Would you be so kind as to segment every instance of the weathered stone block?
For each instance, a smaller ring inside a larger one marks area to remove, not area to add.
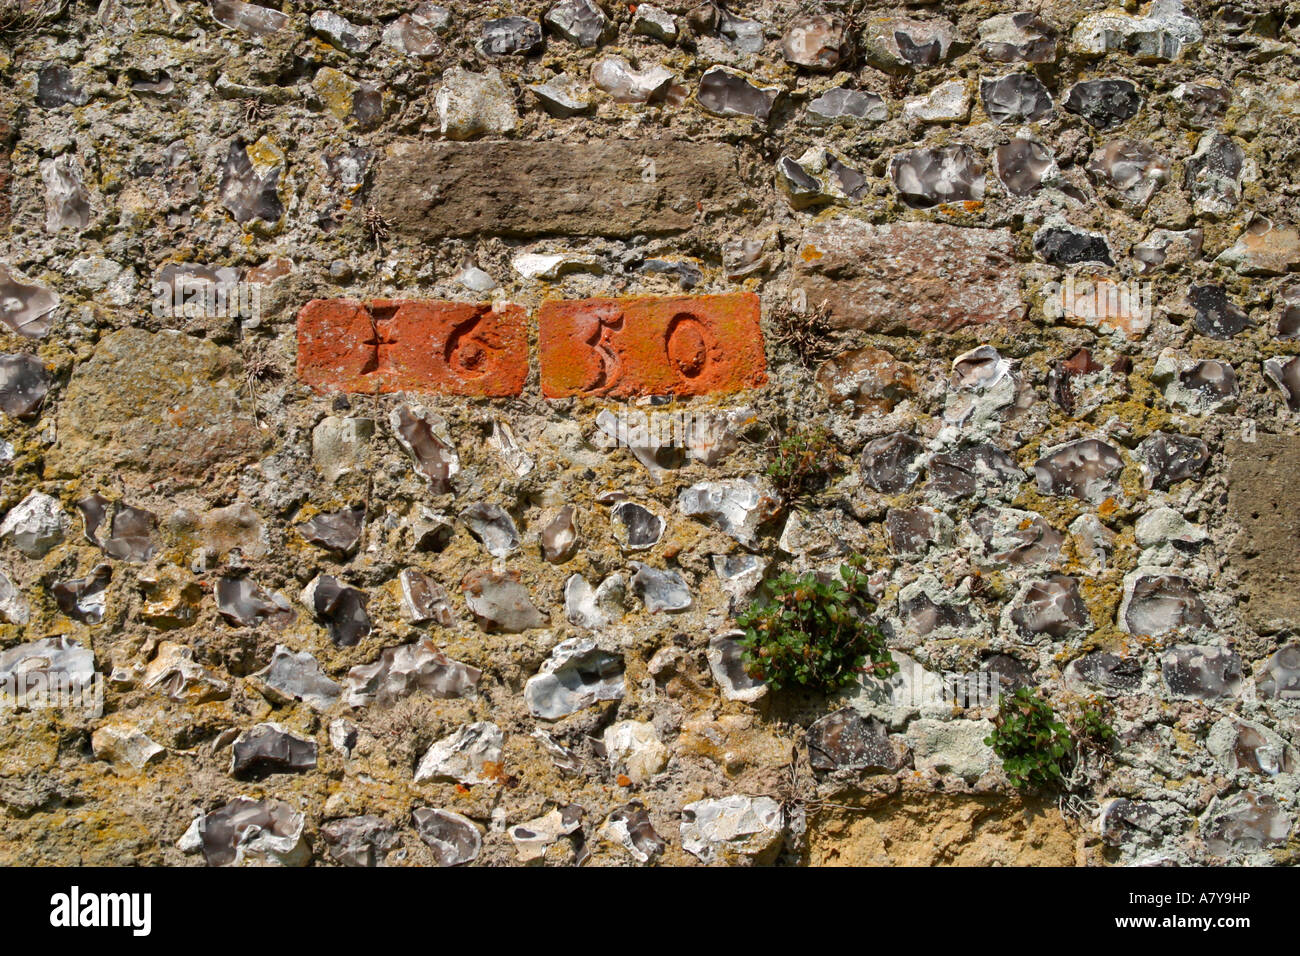
[[[470,304],[440,301],[331,299],[310,301],[298,315],[298,373],[301,380],[317,389],[367,393],[422,391],[456,395],[507,396],[520,394],[529,369],[524,309],[513,305]]]
[[[545,397],[664,395],[689,396],[759,387],[766,382],[765,359],[757,294],[744,293],[726,295],[556,301],[544,303],[539,314],[539,340],[542,390]]]
[[[236,352],[176,331],[153,333],[131,327],[108,334],[99,342],[92,356],[74,370],[58,413],[58,441],[46,455],[47,478],[112,473],[119,468],[157,476],[200,477],[217,464],[229,468],[240,467],[259,453],[263,440],[243,397],[245,390],[243,369]]]
[[[471,235],[486,231],[502,236],[573,235],[626,236],[680,232],[690,228],[699,212],[719,208],[739,186],[735,151],[726,145],[649,140],[643,142],[613,141],[570,144],[551,142],[395,143],[378,167],[375,189],[375,204],[396,232],[430,238]]]
[[[878,226],[847,216],[812,224],[805,232],[796,261],[797,281],[811,308],[826,303],[834,326],[894,334],[906,331],[948,331],[968,325],[1016,321],[1026,313],[1017,276],[1013,235],[1006,229],[966,228],[937,223],[898,223]]]
[[[1227,442],[1229,510],[1241,529],[1231,546],[1231,561],[1236,565],[1248,597],[1246,613],[1254,626],[1273,628],[1291,626],[1300,618],[1300,494],[1294,476],[1300,472],[1300,437],[1293,435],[1258,435],[1255,443],[1236,440]]]

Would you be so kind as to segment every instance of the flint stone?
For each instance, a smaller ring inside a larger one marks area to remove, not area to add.
[[[531,712],[536,716],[549,720],[555,720],[602,701],[623,699],[624,693],[623,661],[619,657],[598,649],[595,640],[588,638],[572,638],[557,645],[536,675],[525,683],[524,696]]]
[[[245,796],[238,796],[221,808],[197,818],[178,844],[186,853],[201,849],[208,866],[244,865],[304,866],[311,861],[311,851],[303,835],[305,817],[291,808],[288,804],[277,800],[258,800]]]
[[[427,144],[408,140],[395,143],[379,166],[374,187],[376,208],[389,220],[393,232],[436,240],[477,234],[483,222],[491,222],[496,235],[521,238],[548,235],[625,237],[676,233],[692,228],[700,203],[708,210],[732,201],[739,184],[735,149],[726,145],[686,144],[663,139],[652,142],[610,141],[575,144],[548,142],[460,143]],[[646,158],[655,164],[656,175],[649,180],[642,176]]]
[[[454,627],[455,617],[447,590],[426,574],[417,570],[407,568],[398,575],[402,598],[402,615],[410,623],[421,624],[433,621],[444,627]]]
[[[628,501],[621,501],[612,509],[611,514],[616,536],[621,546],[627,550],[642,550],[653,547],[662,537],[665,527],[664,519],[641,505]]]
[[[969,86],[965,80],[957,79],[940,84],[924,96],[909,100],[904,103],[902,115],[905,120],[923,123],[946,123],[963,122],[969,117],[971,106],[971,94]]]
[[[260,37],[269,35],[285,27],[290,22],[290,17],[282,12],[268,7],[239,0],[211,0],[210,7],[213,18],[221,25]]]
[[[1234,795],[1211,810],[1202,826],[1207,851],[1217,856],[1226,857],[1285,845],[1294,822],[1274,797],[1247,791]]]
[[[1216,215],[1228,214],[1240,203],[1242,178],[1245,171],[1245,153],[1237,143],[1217,131],[1209,131],[1199,139],[1194,155],[1186,161],[1185,187],[1193,194],[1196,212]]]
[[[752,547],[760,525],[774,514],[778,501],[772,495],[765,493],[755,479],[737,478],[696,484],[682,491],[678,499],[678,507],[684,515],[702,517],[746,547]]]
[[[493,557],[503,558],[517,548],[520,542],[520,537],[513,520],[507,511],[499,505],[476,503],[461,512],[460,518]]]
[[[1296,753],[1281,737],[1264,727],[1231,717],[1223,717],[1211,728],[1206,738],[1206,748],[1228,771],[1243,770],[1252,773],[1275,776],[1281,773],[1294,773],[1300,766]]]
[[[852,34],[846,29],[846,25],[840,18],[824,15],[798,17],[790,23],[781,41],[782,56],[788,63],[816,71],[833,71],[845,64],[852,56]]]
[[[674,570],[658,570],[638,561],[631,564],[635,570],[630,581],[633,593],[640,598],[648,612],[655,613],[662,611],[675,612],[688,609],[693,603],[689,588],[685,580],[679,572]]]
[[[20,354],[0,355],[0,408],[9,418],[22,419],[39,411],[49,390],[49,374],[45,369],[45,363],[34,355]]]
[[[1162,675],[1172,697],[1179,699],[1212,700],[1224,697],[1237,697],[1242,689],[1241,659],[1237,653],[1226,648],[1185,645],[1171,648],[1161,656]]]
[[[1086,55],[1099,55],[1111,52],[1125,52],[1144,62],[1165,62],[1177,59],[1185,49],[1202,41],[1203,33],[1199,20],[1188,14],[1181,0],[1153,0],[1146,15],[1141,17],[1109,12],[1089,15],[1079,22],[1072,35],[1072,47]]]
[[[534,605],[528,592],[521,582],[519,571],[492,572],[483,570],[475,570],[466,574],[461,583],[467,605],[481,625],[489,629],[497,629],[509,633],[516,633],[533,628],[546,626],[550,619]]]
[[[273,691],[285,698],[304,702],[314,709],[322,711],[330,709],[340,696],[343,688],[325,675],[316,659],[308,652],[295,652],[283,645],[275,645],[269,666],[253,675]]]
[[[1199,438],[1163,432],[1156,432],[1143,441],[1136,450],[1136,456],[1141,461],[1145,487],[1160,490],[1166,490],[1179,481],[1199,475],[1208,464],[1210,455],[1206,443]]]
[[[423,842],[430,847],[438,865],[444,867],[455,866],[474,861],[481,851],[481,836],[477,827],[471,820],[455,812],[442,809],[420,807],[412,810],[412,823]]]
[[[395,407],[389,417],[390,425],[402,447],[413,460],[415,470],[427,480],[434,492],[440,494],[451,490],[452,480],[460,470],[460,458],[446,431],[446,424],[444,420],[421,405],[402,405]]]
[[[385,648],[373,663],[353,666],[345,679],[348,706],[356,708],[373,704],[385,707],[420,690],[434,699],[453,699],[474,697],[482,673],[479,669],[449,658],[428,637],[414,643]]]
[[[985,189],[985,167],[979,155],[969,146],[954,145],[942,147],[909,150],[898,154],[891,160],[890,171],[892,182],[906,204],[915,208],[927,208],[940,204],[983,200]]]
[[[332,642],[337,647],[353,647],[371,632],[371,622],[366,610],[367,596],[360,590],[346,586],[330,575],[319,575],[301,593],[301,602],[311,610],[316,619],[326,624]]]
[[[1048,148],[1036,140],[1018,137],[996,147],[993,156],[993,168],[998,178],[1014,196],[1030,195],[1059,173],[1054,156]]]
[[[1096,504],[1119,492],[1118,476],[1123,468],[1123,460],[1111,445],[1095,439],[1086,439],[1062,445],[1040,459],[1032,468],[1040,493],[1058,496],[1071,496]]]
[[[776,86],[765,86],[745,73],[723,66],[714,66],[707,70],[701,77],[695,99],[703,109],[718,116],[727,117],[737,116],[750,117],[761,122],[767,122],[774,105],[781,92],[781,88]]]
[[[736,796],[701,800],[683,806],[680,833],[683,848],[706,864],[718,862],[727,864],[745,860],[761,863],[773,856],[782,842],[784,819],[780,805],[769,797]]]
[[[920,442],[901,431],[867,442],[859,459],[863,481],[871,488],[883,494],[896,494],[907,490],[915,484],[919,476],[917,462],[925,449]]]
[[[92,735],[92,748],[96,758],[118,765],[126,765],[138,770],[166,756],[166,750],[151,739],[134,724],[118,721],[100,725]]]
[[[983,77],[980,83],[980,94],[989,117],[998,123],[1022,123],[1039,121],[1053,112],[1053,102],[1047,89],[1037,77],[1030,73],[1012,73],[998,78]]]
[[[306,540],[325,549],[345,555],[351,552],[359,545],[364,527],[365,507],[360,504],[340,511],[321,513],[299,525],[300,532]]]
[[[20,502],[7,512],[0,526],[0,538],[10,543],[26,556],[32,558],[41,558],[63,541],[70,520],[56,499],[39,491],[32,491]]]
[[[489,722],[475,722],[461,727],[454,733],[433,744],[424,755],[415,772],[414,779],[416,783],[428,780],[450,780],[465,784],[491,783],[499,774],[505,736],[496,724]]]
[[[1024,11],[993,16],[980,22],[978,26],[979,37],[978,52],[992,61],[1007,63],[1014,62],[1047,63],[1055,61],[1059,34],[1035,12]]]
[[[1104,235],[1064,226],[1047,226],[1039,229],[1034,235],[1033,244],[1036,253],[1046,262],[1058,265],[1070,265],[1085,262],[1095,262],[1114,265],[1108,241]]]
[[[947,58],[954,39],[952,24],[941,20],[922,21],[906,18],[890,18],[876,17],[868,21],[862,34],[864,52],[870,64],[880,69],[896,73],[932,68]]]
[[[1120,125],[1137,114],[1142,104],[1142,99],[1135,85],[1127,80],[1113,79],[1100,79],[1080,82],[1071,87],[1063,104],[1065,111],[1079,115],[1095,128],[1102,130],[1109,130]]]
[[[633,801],[612,812],[598,832],[603,839],[622,847],[639,862],[646,863],[662,855],[668,846],[654,829],[648,814],[641,803]]]
[[[950,499],[969,497],[978,493],[996,491],[1004,487],[1019,486],[1025,479],[1025,473],[1006,452],[987,442],[959,448],[951,452],[931,456],[927,466],[929,474],[928,489]]]
[[[304,771],[314,769],[317,763],[317,746],[314,741],[296,736],[277,723],[264,723],[242,732],[234,742],[232,749],[232,759],[229,771],[232,775]]]
[[[527,87],[537,98],[542,107],[549,115],[561,118],[566,118],[578,115],[592,108],[593,103],[589,95],[589,88],[574,77],[562,73],[552,77],[543,84],[532,84]]]
[[[111,567],[105,564],[96,567],[88,577],[56,582],[50,586],[50,592],[62,612],[84,623],[96,624],[102,620],[106,607],[106,591],[111,578]]]
[[[1188,299],[1195,310],[1195,322],[1198,332],[1217,339],[1229,339],[1243,331],[1250,323],[1248,315],[1240,306],[1228,299],[1226,291],[1221,285],[1193,286],[1188,293]]]
[[[805,737],[811,768],[820,771],[845,770],[879,772],[893,772],[899,768],[899,758],[883,724],[875,719],[863,719],[855,710],[846,707],[820,718],[811,725]]]
[[[1010,613],[1010,619],[1025,638],[1044,633],[1058,640],[1088,625],[1089,618],[1075,579],[1064,575],[1056,575],[1048,579],[1030,582],[1023,589]]]
[[[626,720],[607,727],[604,732],[603,742],[607,758],[614,769],[626,775],[633,783],[640,784],[647,782],[666,767],[668,762],[668,751],[661,741],[652,723],[640,721]]]
[[[815,125],[876,123],[888,120],[888,108],[883,98],[874,93],[838,87],[821,94],[809,102],[806,114],[807,121]]]
[[[88,688],[95,679],[94,657],[91,650],[65,637],[59,636],[28,642],[0,651],[0,684],[21,688],[30,682],[30,678],[37,675],[47,682],[54,678],[72,688]]]
[[[622,575],[616,574],[605,579],[594,590],[581,574],[574,574],[566,581],[564,593],[567,620],[574,625],[590,629],[601,629],[623,617],[623,605],[626,583]]]
[[[607,56],[594,63],[591,69],[591,79],[595,86],[613,97],[616,102],[624,104],[635,104],[646,103],[660,99],[667,93],[675,78],[673,72],[660,65],[649,66],[643,69],[635,69],[623,57]]]
[[[985,506],[974,512],[969,520],[971,526],[984,542],[986,552],[992,561],[1017,567],[1027,567],[1056,563],[1065,538],[1040,515],[1016,509],[1002,509]]]
[[[52,314],[59,304],[60,298],[44,286],[26,283],[13,273],[6,264],[0,262],[0,321],[12,331],[26,338],[41,338],[47,334],[52,323]]]
[[[1020,295],[1014,238],[1008,230],[959,227],[936,223],[901,223],[877,226],[845,216],[812,224],[805,231],[796,264],[799,286],[806,291],[809,307],[828,306],[833,326],[887,334],[923,331],[951,331],[972,324],[1012,322],[1024,316],[1026,307]]]
[[[1096,150],[1084,169],[1094,183],[1107,185],[1117,191],[1123,200],[1138,209],[1144,208],[1161,185],[1170,179],[1171,161],[1159,152],[1150,143],[1126,139],[1117,139]]]
[[[0,572],[0,619],[13,624],[26,624],[30,618],[30,606],[20,590],[13,582],[7,574]]]
[[[509,16],[486,21],[481,28],[481,35],[476,47],[480,53],[490,56],[518,55],[527,56],[539,52],[543,43],[542,28],[538,22],[519,16]]]
[[[1265,661],[1257,671],[1256,684],[1258,695],[1265,699],[1293,700],[1300,699],[1300,644],[1290,643],[1280,648]]]
[[[1201,599],[1189,581],[1181,576],[1157,573],[1152,569],[1140,569],[1126,576],[1124,598],[1120,610],[1120,627],[1129,633],[1159,636],[1175,629],[1187,627],[1211,627],[1212,623]]]
[[[1117,656],[1106,652],[1092,652],[1075,659],[1065,669],[1063,679],[1068,687],[1078,690],[1096,689],[1107,695],[1120,695],[1136,692],[1142,684],[1143,674],[1141,663],[1136,659]]]
[[[746,670],[743,659],[744,650],[736,638],[744,636],[744,631],[730,631],[710,639],[706,653],[712,675],[719,686],[724,699],[745,702],[755,702],[770,690],[766,682],[751,677]]]
[[[401,839],[395,826],[382,818],[371,815],[362,815],[322,823],[320,830],[330,854],[338,862],[349,867],[385,867],[389,853],[401,845]]]
[[[580,833],[583,809],[575,805],[556,808],[540,817],[509,828],[508,833],[515,846],[520,863],[526,863],[544,857],[547,848],[564,836]]]
[[[547,27],[575,45],[586,48],[594,48],[612,39],[617,29],[594,0],[561,0],[546,13],[544,20]]]

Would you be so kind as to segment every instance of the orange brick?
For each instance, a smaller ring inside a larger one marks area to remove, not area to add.
[[[514,305],[467,304],[444,301],[331,299],[310,301],[298,316],[298,376],[315,389],[362,393],[423,391],[454,395],[499,396],[519,395],[529,372],[524,308]]]
[[[754,293],[720,295],[557,301],[543,303],[539,315],[541,382],[545,398],[576,396],[627,397],[645,395],[690,396],[760,387],[766,382],[764,345],[760,325],[759,297]]]

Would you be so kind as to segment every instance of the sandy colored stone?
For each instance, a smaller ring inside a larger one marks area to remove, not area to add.
[[[806,863],[817,866],[1070,866],[1075,864],[1075,834],[1052,803],[1028,805],[1007,797],[930,794],[910,794],[888,800],[864,812],[826,811],[810,820]]]
[[[649,139],[639,142],[613,140],[570,144],[554,142],[442,143],[397,142],[378,163],[374,195],[377,208],[399,233],[428,238],[471,235],[485,230],[502,236],[572,235],[624,236],[681,232],[692,227],[701,208],[707,211],[731,200],[739,185],[734,149],[720,144],[699,144]]]
[[[818,222],[806,229],[795,258],[795,284],[806,293],[808,307],[828,306],[834,326],[893,334],[908,331],[950,331],[969,325],[1012,322],[1024,316],[1012,234],[1006,229],[965,228],[938,223],[903,222],[877,226],[848,216]]]
[[[1231,562],[1236,566],[1248,597],[1246,612],[1254,626],[1273,628],[1293,625],[1300,616],[1300,491],[1293,477],[1300,471],[1300,437],[1258,434],[1255,443],[1231,439],[1225,448],[1229,464],[1227,482],[1229,511],[1241,528],[1230,548]]]
[[[133,328],[112,332],[99,341],[91,358],[75,369],[58,412],[58,443],[47,453],[47,476],[64,477],[126,469],[157,477],[198,478],[215,466],[233,470],[255,458],[263,442],[247,404],[242,364],[234,351],[172,330],[155,334]]]

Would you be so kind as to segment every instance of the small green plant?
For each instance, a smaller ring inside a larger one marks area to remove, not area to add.
[[[795,575],[785,572],[769,584],[770,598],[758,599],[736,619],[745,633],[739,642],[744,649],[743,661],[749,675],[777,689],[793,685],[829,693],[855,681],[863,673],[886,678],[898,670],[881,632],[871,619],[876,606],[867,595],[867,578],[862,557],[855,555],[839,568],[840,580],[824,580],[815,574]]]
[[[796,431],[774,442],[771,452],[772,458],[764,473],[775,488],[787,501],[801,498],[824,487],[838,470],[837,450],[830,432],[825,427],[816,426]]]
[[[984,740],[1001,760],[1012,785],[1021,789],[1055,789],[1064,787],[1073,752],[1069,729],[1057,717],[1049,703],[1022,686],[1013,694],[1001,694],[993,732]]]
[[[1078,750],[1082,753],[1105,754],[1111,752],[1118,735],[1110,722],[1111,718],[1110,707],[1105,701],[1093,699],[1079,704],[1074,714],[1069,721],[1071,734]]]

